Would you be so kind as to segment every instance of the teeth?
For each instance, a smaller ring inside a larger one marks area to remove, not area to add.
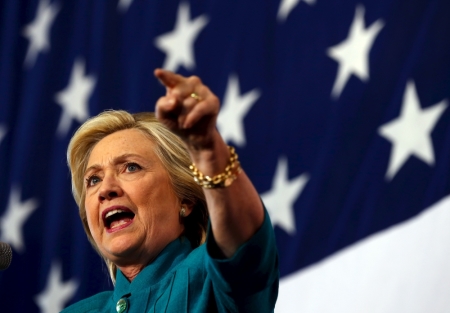
[[[111,224],[110,228],[113,229],[117,227],[127,223],[129,221],[121,220],[117,222],[115,222],[112,224]]]
[[[126,211],[119,209],[116,210],[113,210],[109,212],[105,215],[105,218],[107,218],[117,213],[121,213]]]

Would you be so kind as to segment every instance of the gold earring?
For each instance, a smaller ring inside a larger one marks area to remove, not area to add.
[[[180,217],[184,218],[186,214],[186,210],[184,206],[182,206],[180,210]]]

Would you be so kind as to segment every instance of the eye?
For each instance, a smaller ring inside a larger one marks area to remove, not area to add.
[[[94,175],[87,177],[86,179],[86,183],[87,187],[93,186],[97,184],[99,181],[100,183],[100,178],[98,176]]]
[[[126,171],[129,172],[135,172],[141,169],[141,166],[136,163],[127,163],[126,166]]]

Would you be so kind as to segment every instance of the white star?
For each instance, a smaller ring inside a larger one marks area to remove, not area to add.
[[[233,75],[230,75],[227,88],[224,97],[223,104],[220,111],[217,122],[217,126],[224,140],[229,142],[233,141],[235,145],[243,147],[246,143],[243,122],[244,117],[260,96],[260,92],[257,88],[252,90],[243,95],[240,95],[239,81],[237,76]]]
[[[292,235],[296,233],[294,210],[294,203],[301,193],[309,179],[308,174],[303,174],[289,181],[288,178],[288,164],[286,158],[280,157],[278,161],[276,172],[273,179],[271,190],[261,195],[261,197],[269,213],[273,226],[278,225],[284,229],[288,233]]]
[[[182,65],[188,70],[195,68],[194,52],[193,45],[196,38],[201,30],[205,27],[208,22],[208,18],[204,15],[198,17],[191,21],[190,20],[190,9],[189,4],[185,2],[181,2],[179,6],[175,28],[172,32],[166,33],[155,38],[154,44],[161,50],[166,53],[166,56],[163,67],[168,70],[175,71]]]
[[[75,279],[70,279],[72,280],[62,283],[62,271],[61,266],[58,262],[54,262],[51,267],[46,286],[44,290],[34,298],[35,302],[39,307],[41,313],[52,313],[59,312],[63,310],[66,304],[75,294],[79,284]]]
[[[284,22],[287,18],[290,13],[297,5],[301,0],[282,0],[280,3],[279,10],[277,16],[279,22]],[[302,0],[305,2],[311,5],[315,4],[316,0]]]
[[[364,7],[361,5],[357,5],[355,16],[348,35],[347,39],[335,46],[328,48],[327,55],[335,60],[339,63],[338,71],[331,95],[335,99],[339,97],[345,85],[352,74],[354,74],[362,80],[366,82],[369,78],[369,64],[368,59],[370,50],[377,35],[384,26],[384,22],[380,19],[375,22],[367,29],[364,28]]]
[[[50,47],[49,40],[49,34],[51,26],[54,20],[60,9],[57,3],[50,4],[48,0],[41,0],[38,5],[37,12],[34,20],[30,24],[26,25],[23,31],[23,36],[27,38],[30,41],[25,60],[24,64],[28,67],[33,66],[35,62],[38,53],[42,51],[48,51]]]
[[[118,10],[122,12],[123,13],[125,13],[128,9],[132,3],[134,1],[132,0],[119,0],[118,6]]]
[[[22,229],[24,224],[34,210],[36,210],[39,204],[36,199],[29,199],[24,202],[21,202],[21,194],[20,187],[13,187],[11,191],[7,208],[5,213],[0,219],[1,241],[8,243],[18,252],[21,253],[24,251],[25,247],[24,248]]]
[[[0,125],[0,145],[6,135],[8,130],[7,130],[6,126]]]
[[[72,119],[76,119],[80,123],[84,122],[89,117],[88,110],[88,100],[92,93],[96,83],[96,77],[84,75],[84,60],[77,60],[74,64],[69,83],[67,87],[55,95],[55,101],[62,107],[63,111],[59,123],[57,131],[59,136],[63,136],[67,134],[71,125]]]
[[[424,109],[421,108],[419,100],[414,83],[410,80],[407,84],[403,100],[402,109],[398,118],[388,123],[381,126],[378,131],[380,135],[384,137],[393,144],[388,169],[385,177],[389,180],[392,179],[410,156],[415,156],[430,165],[434,165],[434,155],[432,143],[431,133],[437,122],[448,105],[445,100]]]

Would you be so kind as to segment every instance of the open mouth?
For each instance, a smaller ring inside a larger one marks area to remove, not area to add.
[[[107,231],[112,232],[123,228],[131,224],[134,218],[135,214],[127,208],[122,207],[118,208],[113,208],[104,212],[103,215],[103,221]]]

